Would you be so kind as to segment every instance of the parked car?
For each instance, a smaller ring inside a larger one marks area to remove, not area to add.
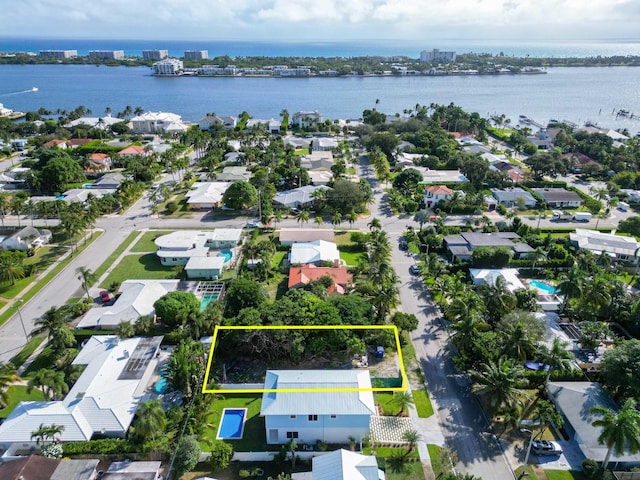
[[[404,251],[408,250],[408,245],[407,241],[403,238],[402,237],[399,241],[399,248]]]
[[[261,227],[261,223],[257,221],[253,220],[248,222],[247,221],[246,228],[259,228]]]
[[[419,266],[415,264],[414,264],[410,266],[409,271],[412,275],[420,275],[421,272]]]
[[[103,304],[109,303],[112,299],[113,301],[113,297],[110,292],[106,290],[102,290],[101,292],[100,290],[100,299]]]
[[[541,456],[554,455],[559,455],[563,453],[562,449],[558,443],[554,441],[542,440],[532,441],[532,451],[537,455]]]

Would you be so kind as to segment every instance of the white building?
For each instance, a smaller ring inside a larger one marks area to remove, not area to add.
[[[314,457],[312,461],[312,473],[311,480],[385,480],[385,472],[379,469],[376,457],[372,455],[364,455],[344,449],[340,449],[320,456]],[[292,479],[297,479],[294,473]]]
[[[180,116],[176,114],[164,112],[146,112],[141,115],[134,117],[131,121],[133,132],[143,134],[154,134],[160,132],[166,132],[170,131],[177,126],[186,127],[182,121]]]
[[[41,50],[38,54],[42,57],[55,59],[60,60],[68,59],[73,58],[78,56],[77,50]]]
[[[570,241],[574,246],[588,250],[598,255],[602,254],[606,254],[614,258],[619,261],[636,265],[638,264],[638,256],[640,253],[640,242],[636,241],[634,237],[629,237],[599,232],[594,230],[582,229],[578,229],[570,233]]]
[[[312,264],[319,265],[329,261],[338,267],[340,259],[340,253],[335,243],[321,240],[316,241],[296,243],[292,245],[289,257],[289,265],[301,265]]]
[[[89,52],[89,58],[108,60],[112,60],[123,59],[125,55],[123,50],[93,50]]]
[[[322,114],[317,111],[300,111],[295,113],[294,113],[291,120],[292,124],[304,128],[310,127],[312,125],[322,122],[323,118]]]
[[[437,49],[431,50],[425,50],[421,51],[420,56],[420,61],[427,63],[452,63],[456,61],[456,51],[441,51]]]
[[[143,53],[143,59],[148,60],[161,60],[168,57],[169,56],[168,51],[169,50],[145,50],[141,53]]]
[[[153,74],[157,76],[177,76],[183,74],[184,66],[182,61],[178,59],[171,59],[167,58],[160,61],[156,62],[152,65]]]
[[[186,193],[187,201],[187,205],[192,209],[199,210],[216,208],[221,206],[224,193],[231,184],[232,183],[220,181],[221,182],[197,182],[192,185],[192,189]]]
[[[188,60],[201,60],[208,59],[208,50],[188,50],[184,52],[184,58]]]

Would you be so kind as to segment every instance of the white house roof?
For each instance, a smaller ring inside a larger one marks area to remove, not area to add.
[[[187,204],[202,204],[213,203],[215,204],[221,202],[224,193],[231,183],[225,182],[197,182],[192,185],[192,190],[186,193],[187,200]]]
[[[306,186],[297,188],[290,190],[279,192],[273,197],[273,202],[286,206],[290,206],[291,207],[305,204],[313,201],[313,193],[320,189],[330,190],[330,188],[322,185],[316,186],[308,185]]]
[[[128,120],[108,116],[102,117],[82,117],[72,121],[66,124],[66,127],[74,127],[80,125],[88,126],[94,128],[99,128],[105,130],[109,128],[114,124],[122,122],[128,123]]]
[[[268,370],[265,379],[265,389],[333,389],[337,391],[323,392],[268,392],[263,394],[261,410],[261,416],[272,415],[304,415],[308,414],[327,415],[371,415],[376,413],[376,409],[372,391],[338,391],[346,388],[372,389],[370,376],[368,370]]]
[[[104,432],[123,436],[131,423],[137,406],[143,395],[152,371],[155,367],[155,353],[159,347],[162,337],[119,339],[116,335],[92,337],[73,363],[87,365],[84,371],[64,400],[52,402],[22,402],[0,427],[0,443],[32,442],[31,433],[39,428],[40,424],[49,424],[64,425],[64,430],[60,436],[65,441],[85,441],[90,439],[94,433]]]
[[[423,167],[411,167],[418,170],[422,173],[423,177],[422,183],[435,183],[439,184],[444,183],[461,183],[468,182],[468,179],[458,170],[433,170]]]
[[[623,255],[627,255],[632,258],[637,248],[640,247],[640,243],[636,241],[634,237],[626,237],[604,233],[592,230],[582,229],[576,229],[575,232],[570,233],[570,240],[581,248],[589,250],[595,253],[601,253],[605,251],[610,254]]]
[[[512,292],[516,290],[526,288],[525,286],[518,277],[518,270],[513,268],[495,269],[479,269],[471,268],[469,272],[474,283],[474,285],[487,284],[493,286],[500,276],[505,282],[506,287]]]
[[[63,193],[64,198],[62,200],[67,203],[78,202],[86,202],[90,195],[95,198],[101,198],[107,195],[114,194],[117,190],[114,188],[92,188],[88,189],[72,189],[68,190]]]
[[[301,264],[314,263],[324,261],[335,261],[340,259],[340,255],[337,246],[334,242],[329,242],[321,240],[310,242],[304,242],[296,243],[292,245],[289,259],[291,264]]]
[[[324,455],[313,457],[312,474],[312,480],[385,480],[385,474],[378,468],[377,459],[373,456],[369,456],[349,451],[344,449],[340,449]]]
[[[76,328],[86,328],[99,327],[103,329],[115,329],[120,322],[127,321],[134,323],[142,316],[154,314],[153,304],[160,298],[170,292],[177,290],[180,280],[126,280],[120,287],[121,294],[111,306],[90,309],[80,321]]]
[[[519,187],[512,187],[514,188],[502,189],[494,188],[490,190],[495,198],[500,202],[516,202],[518,198],[523,198],[527,203],[536,204],[537,202],[533,196],[527,191]]]
[[[230,242],[239,243],[242,233],[242,229],[224,228],[216,228],[213,232],[210,238],[212,242]]]
[[[203,247],[212,236],[212,231],[182,230],[178,230],[165,235],[163,235],[155,239],[154,242],[160,249],[175,250],[185,250],[199,247]]]
[[[209,257],[206,256],[202,257],[191,257],[185,266],[185,270],[222,270],[224,263],[224,257],[218,256],[211,256]]]
[[[145,112],[138,116],[134,117],[131,121],[133,122],[160,121],[165,123],[180,122],[181,120],[181,116],[172,113],[164,112]]]

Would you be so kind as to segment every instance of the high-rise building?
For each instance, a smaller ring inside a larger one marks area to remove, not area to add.
[[[108,60],[124,59],[124,50],[93,50],[89,52],[89,58]]]
[[[161,76],[169,76],[182,75],[184,67],[182,61],[177,59],[170,59],[168,58],[154,63],[152,67],[153,69],[154,75]]]
[[[184,52],[184,58],[187,60],[201,60],[208,59],[208,50],[188,50]]]
[[[435,62],[442,63],[451,63],[456,61],[456,52],[452,51],[441,51],[437,49],[427,50],[422,51],[420,55],[420,59],[422,62],[431,63]]]
[[[77,50],[40,50],[39,54],[41,57],[50,58],[61,60],[76,57],[78,56]]]
[[[145,50],[141,53],[143,53],[143,59],[148,60],[162,60],[168,57],[168,55],[169,57],[168,50]]]

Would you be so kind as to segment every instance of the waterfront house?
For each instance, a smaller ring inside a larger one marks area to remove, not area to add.
[[[513,232],[503,232],[483,233],[465,232],[458,235],[448,235],[443,238],[444,245],[450,257],[452,264],[457,260],[464,261],[471,261],[473,249],[480,247],[508,247],[513,253],[513,259],[523,259],[529,254],[535,250],[527,244],[521,241],[521,237],[517,234]]]
[[[430,185],[425,187],[424,201],[427,208],[431,208],[437,205],[442,202],[444,202],[451,198],[454,193],[454,191],[446,186],[442,185]]]
[[[94,141],[93,139],[85,138],[74,138],[66,141],[67,147],[71,149],[75,149],[81,146]]]
[[[231,183],[226,182],[197,182],[192,185],[192,189],[185,194],[187,198],[186,202],[189,208],[196,210],[211,209],[222,206],[222,201],[224,193]]]
[[[318,265],[329,262],[338,267],[340,259],[340,254],[335,243],[322,240],[315,240],[317,241],[294,243],[291,247],[291,251],[289,255],[289,265],[300,265],[313,264]]]
[[[177,128],[180,130],[183,123],[180,116],[176,114],[165,112],[145,112],[138,116],[134,117],[131,121],[133,133],[144,134],[169,133]]]
[[[276,390],[263,393],[260,415],[264,417],[267,443],[272,444],[283,444],[293,439],[300,443],[314,444],[319,441],[330,443],[348,443],[350,436],[359,441],[369,434],[370,417],[377,414],[372,391],[364,391],[372,388],[369,370],[267,370],[264,386],[265,390]],[[283,390],[305,390],[307,391],[277,392]],[[356,389],[356,391],[344,391],[340,389]]]
[[[0,446],[8,457],[19,451],[39,448],[39,443],[32,433],[42,425],[61,425],[64,429],[58,437],[61,442],[75,441],[84,442],[96,437],[124,438],[133,420],[138,404],[147,397],[147,390],[158,363],[156,356],[162,340],[162,336],[124,339],[114,335],[92,336],[73,361],[72,365],[84,365],[85,369],[63,400],[21,402],[0,426]]]
[[[327,293],[332,293],[343,294],[347,292],[351,284],[353,276],[349,274],[346,267],[318,267],[314,265],[299,266],[289,268],[289,275],[288,288],[302,288],[312,282],[317,281],[324,277],[329,277],[334,281],[327,289]]]
[[[70,122],[65,125],[66,128],[71,128],[79,126],[85,126],[90,128],[94,128],[102,130],[110,130],[114,124],[123,122],[131,126],[128,120],[112,117],[109,115],[102,117],[81,117]]]
[[[519,187],[511,187],[513,188],[502,189],[494,188],[490,190],[493,196],[499,204],[509,208],[518,206],[519,202],[522,201],[525,207],[531,208],[535,206],[537,203],[536,199],[527,191]]]
[[[301,127],[302,128],[307,128],[315,124],[317,124],[323,121],[323,115],[317,111],[298,111],[292,115],[291,120],[292,125]]]
[[[637,265],[639,261],[640,243],[634,237],[622,236],[586,229],[577,228],[575,231],[570,233],[570,241],[574,247],[587,250],[597,255],[609,255],[617,261],[623,262],[629,264]]]
[[[49,243],[52,237],[52,231],[45,229],[38,229],[34,227],[28,226],[6,236],[0,236],[0,248],[5,251],[10,250],[24,251],[25,252],[31,249],[37,249],[44,245]]]

